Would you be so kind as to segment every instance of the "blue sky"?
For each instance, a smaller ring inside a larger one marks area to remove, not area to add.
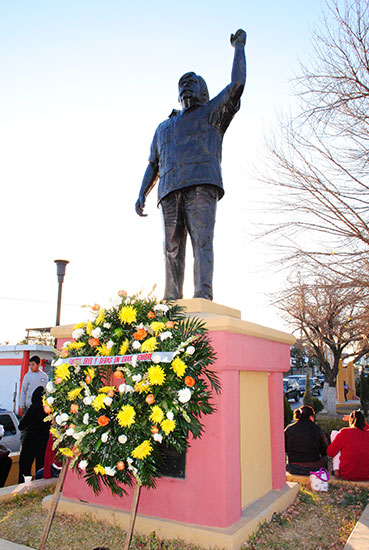
[[[263,138],[276,123],[276,110],[294,108],[289,83],[298,68],[298,60],[306,61],[311,50],[310,31],[318,22],[324,2],[317,0],[254,1],[188,1],[184,4],[165,1],[150,2],[100,1],[6,1],[0,2],[0,180],[2,184],[0,227],[2,238],[2,269],[0,275],[0,342],[15,342],[23,337],[25,327],[54,325],[57,289],[54,258],[70,259],[63,291],[62,323],[78,322],[85,313],[78,305],[97,302],[104,303],[122,287],[131,292],[157,284],[160,297],[163,287],[162,228],[154,189],[147,202],[148,218],[140,219],[133,211],[146,164],[152,137],[158,124],[177,106],[177,81],[184,72],[192,69],[205,77],[212,97],[229,83],[233,53],[228,38],[240,26],[248,32],[247,52],[248,78],[241,108],[225,135],[223,153],[224,199],[219,203],[215,242],[216,258],[213,301],[241,309],[245,319],[277,327],[282,324],[267,305],[264,296],[282,282],[263,270],[267,258],[249,236],[262,215],[256,205],[261,199],[254,173],[257,166],[263,163]],[[186,279],[185,297],[192,296],[191,250],[189,245],[189,268]]]

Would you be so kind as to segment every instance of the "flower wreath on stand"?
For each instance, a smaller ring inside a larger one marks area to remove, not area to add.
[[[171,447],[180,453],[185,452],[189,444],[187,436],[199,437],[204,429],[200,417],[215,411],[211,399],[213,390],[220,392],[220,385],[217,375],[209,369],[216,357],[203,322],[199,319],[186,317],[183,308],[174,303],[160,303],[151,295],[143,297],[139,294],[130,297],[123,291],[119,291],[117,300],[106,310],[97,305],[93,307],[93,320],[74,326],[73,342],[65,343],[54,366],[53,380],[48,383],[44,406],[52,425],[51,431],[56,441],[54,445],[59,455],[70,458],[70,466],[81,475],[97,494],[105,484],[114,494],[121,495],[126,492],[123,487],[136,481],[140,486],[155,487],[155,479],[160,476],[159,470],[163,460],[161,446]]]

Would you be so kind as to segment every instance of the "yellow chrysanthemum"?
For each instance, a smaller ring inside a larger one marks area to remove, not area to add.
[[[68,398],[71,402],[72,401],[78,397],[79,397],[80,393],[81,393],[83,388],[81,387],[73,389],[68,392]]]
[[[120,356],[121,355],[125,355],[127,350],[129,346],[129,342],[130,341],[126,340],[121,344],[119,351]]]
[[[132,451],[132,457],[141,460],[150,455],[153,449],[153,448],[150,441],[149,440],[145,440],[138,446]]]
[[[92,404],[91,404],[94,409],[94,410],[98,411],[102,408],[105,408],[105,405],[103,401],[104,400],[106,396],[105,397],[104,393],[100,393],[93,401]]]
[[[153,423],[158,424],[156,423],[161,423],[164,417],[164,413],[162,409],[157,405],[154,405],[152,408],[152,413],[151,411],[150,419]]]
[[[86,327],[86,331],[87,335],[91,336],[91,335],[93,328],[93,324],[91,320],[90,319],[87,323]]]
[[[64,363],[56,367],[55,372],[55,378],[59,378],[62,380],[66,380],[70,378],[70,373],[69,368],[70,370],[70,366],[68,363]]]
[[[124,405],[118,413],[117,416],[118,423],[123,427],[128,427],[132,425],[135,421],[135,416],[136,414],[134,408],[130,405]]]
[[[95,320],[95,324],[98,325],[100,325],[103,321],[105,317],[105,310],[106,309],[102,308],[97,316]]]
[[[78,330],[76,329],[84,328],[85,326],[85,322],[79,322],[81,323],[76,323],[78,324],[74,325],[73,330]]]
[[[91,381],[95,376],[95,369],[91,367],[87,367],[84,371],[85,374],[91,378]]]
[[[94,471],[98,476],[98,474],[105,475],[106,473],[105,468],[101,465],[99,464],[94,467]]]
[[[101,346],[97,347],[97,349],[98,355],[103,356],[108,356],[113,354],[113,347],[109,349],[104,342]]]
[[[176,374],[179,378],[183,377],[184,374],[186,370],[186,365],[180,358],[176,357],[172,362],[171,367]]]
[[[151,390],[149,382],[147,379],[144,379],[134,384],[134,390],[140,394],[145,393],[149,393]]]
[[[150,383],[152,385],[161,385],[164,383],[166,376],[163,368],[159,365],[155,366],[150,366],[148,370],[148,374]]]
[[[60,436],[59,432],[53,427],[50,428],[50,433],[55,437],[53,438],[58,439]]]
[[[85,343],[81,342],[71,342],[68,346],[69,349],[77,349],[77,350],[85,346]]]
[[[107,393],[112,390],[115,390],[115,386],[104,386],[99,389],[99,392],[102,392]]]
[[[174,420],[171,420],[167,418],[161,422],[161,427],[162,429],[165,433],[167,435],[175,429],[176,423]]]
[[[163,331],[166,327],[165,323],[160,321],[153,321],[150,325],[151,328],[155,334],[156,335]]]
[[[120,309],[119,314],[119,318],[122,323],[131,324],[135,323],[137,318],[137,313],[136,309],[132,306],[124,306]]]
[[[141,351],[144,352],[152,352],[156,350],[157,348],[157,344],[156,339],[155,337],[151,337],[144,341],[141,346]]]
[[[74,455],[73,451],[69,448],[59,448],[59,452],[64,455],[68,457],[73,457]]]

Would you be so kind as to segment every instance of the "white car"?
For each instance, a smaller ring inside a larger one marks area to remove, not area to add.
[[[18,452],[20,449],[21,433],[18,427],[19,422],[14,412],[4,409],[0,409],[0,423],[4,428],[4,436],[0,439],[1,444],[8,448],[12,452]]]

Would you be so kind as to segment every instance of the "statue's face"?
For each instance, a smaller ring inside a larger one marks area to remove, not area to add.
[[[194,73],[187,73],[180,78],[179,85],[179,100],[183,107],[188,105],[188,101],[191,101],[193,103],[201,103],[201,89],[199,81],[197,75]]]

